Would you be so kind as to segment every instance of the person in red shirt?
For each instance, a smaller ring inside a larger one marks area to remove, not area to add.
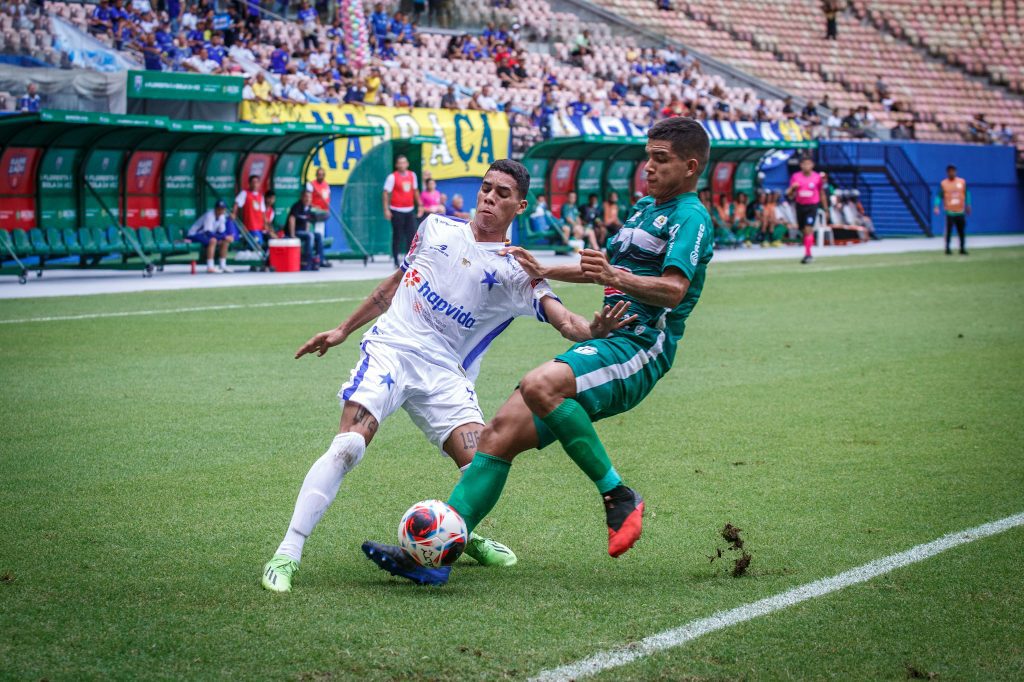
[[[395,171],[387,176],[383,190],[383,211],[385,218],[392,222],[392,255],[396,269],[399,264],[399,254],[407,254],[417,226],[416,218],[420,208],[420,197],[416,173],[410,170],[408,159],[404,156],[398,156],[395,160]]]
[[[326,220],[330,212],[331,188],[326,181],[326,172],[324,167],[317,168],[315,181],[307,182],[305,189],[311,194],[312,200],[311,204],[315,221],[312,227],[315,233],[319,235],[322,241],[325,237]],[[320,266],[326,268],[332,267],[330,262],[322,259]]]
[[[260,188],[261,180],[260,176],[253,174],[248,179],[248,189],[242,191],[236,196],[235,203],[232,213],[232,219],[237,222],[241,212],[241,221],[243,225],[256,240],[260,241],[269,236],[264,234],[267,229],[265,200]]]

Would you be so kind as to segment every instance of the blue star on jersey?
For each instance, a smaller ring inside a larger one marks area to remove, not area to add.
[[[485,270],[484,273],[484,278],[481,282],[481,284],[486,284],[488,287],[488,292],[492,289],[494,285],[498,285],[502,284],[498,280],[496,275],[497,270],[489,272]]]
[[[396,382],[392,377],[390,373],[385,374],[380,376],[380,385],[387,385],[390,392],[392,387]]]

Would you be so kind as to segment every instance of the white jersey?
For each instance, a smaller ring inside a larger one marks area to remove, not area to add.
[[[532,280],[512,257],[496,255],[505,244],[477,242],[468,223],[460,219],[432,214],[421,223],[402,267],[405,273],[388,310],[364,336],[364,340],[413,351],[428,362],[463,371],[470,380],[475,380],[484,354],[491,343],[518,316],[535,316],[538,320],[547,322],[540,300],[545,296],[557,298],[545,280]]]

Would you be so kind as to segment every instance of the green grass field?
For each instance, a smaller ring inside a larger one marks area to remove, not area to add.
[[[597,426],[622,475],[648,498],[649,510],[641,543],[618,561],[607,557],[603,514],[596,491],[557,446],[518,458],[503,499],[480,530],[514,547],[521,560],[513,569],[483,569],[461,561],[448,587],[423,589],[384,575],[358,551],[364,539],[393,540],[400,515],[415,500],[447,496],[457,471],[420,436],[403,412],[388,420],[309,542],[292,595],[272,595],[258,588],[259,570],[281,540],[303,475],[331,441],[339,417],[335,393],[358,356],[355,339],[321,359],[292,360],[293,351],[314,332],[334,325],[357,304],[345,302],[0,325],[3,442],[0,464],[0,678],[484,679],[522,678],[841,571],[956,531],[1024,511],[1024,248],[972,252],[968,259],[929,254],[823,259],[808,268],[785,262],[713,265],[673,370],[639,409]],[[1024,678],[1024,528],[955,549],[858,586],[706,636],[690,644],[605,673],[599,679],[904,679],[917,675],[943,680]],[[0,301],[0,320],[364,296],[372,282]],[[552,329],[523,318],[496,342],[485,361],[478,388],[485,414],[492,414],[524,372],[567,346]],[[727,559],[709,563],[726,521],[739,526],[753,559],[746,576],[732,578]],[[599,302],[597,288],[558,286],[568,306],[589,315]]]

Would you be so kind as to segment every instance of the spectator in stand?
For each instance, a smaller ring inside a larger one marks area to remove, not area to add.
[[[837,40],[837,18],[838,12],[842,9],[839,0],[822,0],[822,10],[826,20],[826,40]]]
[[[890,132],[891,139],[896,140],[912,140],[910,128],[907,125],[905,120],[900,119]]]
[[[304,0],[301,5],[297,18],[301,30],[303,45],[306,50],[314,49],[319,49],[319,43],[318,34],[320,27],[320,21],[318,13],[310,4],[308,0]]]
[[[890,90],[888,85],[884,80],[882,75],[878,74],[876,77],[875,88],[875,93],[874,93],[876,101],[881,102],[890,97]]]
[[[811,249],[814,238],[813,234],[818,208],[829,211],[822,176],[814,171],[814,161],[809,157],[804,157],[800,162],[800,170],[792,175],[786,194],[795,201],[797,224],[803,232],[803,239],[805,254],[800,263],[807,264],[813,262]]]
[[[732,222],[731,230],[735,237],[747,247],[751,246],[758,236],[758,230],[754,228],[748,214],[749,205],[747,195],[741,192],[736,194],[735,199],[731,207]]]
[[[484,111],[497,112],[500,108],[498,102],[493,96],[491,86],[486,84],[481,90],[475,100],[478,109]]]
[[[861,123],[854,109],[850,109],[848,114],[841,120],[841,130],[851,137],[857,138],[861,138],[865,136],[864,132],[861,128]]]
[[[364,99],[364,103],[374,105],[380,103],[381,95],[383,94],[381,73],[379,68],[375,67],[371,69],[369,77],[365,80],[366,92]]]
[[[274,73],[279,75],[287,73],[289,54],[280,41],[274,43],[275,48],[270,56],[270,65],[269,70]]]
[[[183,63],[186,69],[193,72],[201,74],[214,74],[221,73],[220,67],[216,62],[209,58],[207,49],[204,47],[200,47],[198,53],[187,59]]]
[[[397,52],[394,47],[394,44],[391,38],[385,38],[381,44],[378,53],[379,59],[386,61],[397,59]]]
[[[1007,124],[1003,123],[998,133],[994,136],[997,143],[1003,145],[1014,146],[1015,142],[1015,137],[1013,132]]]
[[[546,237],[552,244],[556,238],[564,245],[569,245],[569,228],[553,214],[547,204],[545,195],[537,195],[534,209],[529,215],[529,231],[536,235]]]
[[[213,209],[202,214],[186,233],[186,241],[202,244],[206,255],[207,273],[222,273],[229,272],[226,261],[228,248],[239,234],[234,222],[227,217],[226,203],[222,200],[218,200]],[[214,257],[219,244],[219,266],[215,264]]]
[[[261,180],[260,175],[252,174],[248,179],[248,188],[240,192],[236,197],[231,217],[236,223],[239,219],[239,212],[241,212],[242,225],[257,242],[263,242],[271,237],[266,220],[266,206],[263,194],[260,190]]]
[[[395,267],[399,266],[399,253],[407,253],[416,230],[416,216],[421,204],[416,173],[410,170],[407,156],[398,156],[395,160],[394,172],[388,175],[383,188],[383,207],[384,217],[391,221],[393,233],[392,238],[392,254]]]
[[[37,87],[35,83],[28,83],[25,94],[18,98],[16,105],[18,111],[24,113],[36,113],[40,111],[41,107],[41,100],[40,96],[37,92]]]
[[[218,64],[222,70],[224,67],[224,61],[228,51],[224,45],[223,32],[217,31],[211,37],[209,44],[206,45],[207,52],[210,59]]]
[[[672,11],[671,0],[657,0],[657,9],[664,11]]]
[[[979,113],[968,123],[968,139],[971,141],[987,144],[992,141],[991,135],[992,127],[986,118],[984,113]]]
[[[445,205],[444,195],[437,190],[436,181],[432,178],[426,178],[424,182],[425,189],[420,194],[421,206],[418,215],[419,218],[426,214],[445,214]]]
[[[413,101],[408,91],[408,83],[403,83],[400,87],[399,93],[396,94],[393,99],[393,106],[398,107],[407,107],[411,109],[413,108]]]
[[[323,236],[311,228],[315,220],[311,193],[306,190],[301,193],[300,199],[291,206],[288,214],[286,226],[286,233],[289,238],[297,238],[302,242],[303,258],[305,262],[302,269],[318,271],[324,260]]]
[[[103,35],[113,32],[114,24],[111,14],[111,9],[108,0],[100,0],[99,4],[92,10],[88,24],[88,28],[89,32],[95,35]]]
[[[945,233],[945,255],[951,255],[950,243],[953,227],[957,229],[961,255],[968,255],[965,245],[966,218],[971,212],[971,196],[964,179],[957,176],[957,170],[955,165],[950,164],[947,168],[947,177],[940,182],[939,190],[935,198],[935,205],[934,210],[936,215],[940,215],[940,207],[944,210],[946,218]]]
[[[570,62],[581,68],[583,67],[583,58],[593,54],[589,30],[584,30],[576,35],[572,42],[571,57]]]
[[[374,10],[369,19],[370,27],[373,33],[379,40],[383,40],[387,36],[388,28],[391,22],[391,18],[384,10],[382,2],[374,4]]]
[[[347,88],[343,101],[347,104],[363,105],[365,101],[367,90],[365,82],[363,78],[358,78]]]
[[[144,67],[146,71],[163,71],[163,53],[160,47],[156,44],[156,40],[154,34],[146,34],[141,49],[143,55]]]
[[[688,112],[685,105],[676,94],[671,94],[669,103],[663,108],[662,108],[660,113],[663,118],[669,118],[673,117],[686,116]]]
[[[464,220],[471,220],[471,213],[465,210],[463,198],[460,194],[456,193],[453,196],[449,204],[446,208],[445,214],[446,216],[458,218]]]
[[[590,114],[593,108],[589,101],[589,97],[585,91],[581,91],[577,100],[567,105],[567,113],[571,116],[586,116]]]
[[[463,45],[467,37],[466,35],[455,35],[450,38],[445,51],[444,58],[451,60],[459,60],[463,59]]]
[[[455,84],[453,83],[448,85],[447,91],[442,97],[440,105],[442,109],[456,110],[461,109],[458,98]]]
[[[622,226],[618,196],[616,192],[611,191],[603,202],[603,212],[602,221],[605,232],[605,239],[614,237]],[[598,244],[603,248],[604,242]]]
[[[796,110],[794,106],[793,100],[791,96],[786,96],[783,103],[782,114],[788,118],[796,118]]]

